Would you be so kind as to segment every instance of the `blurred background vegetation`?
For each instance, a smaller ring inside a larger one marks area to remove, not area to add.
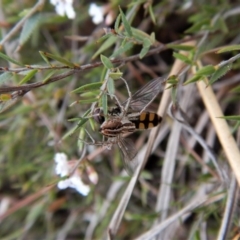
[[[155,225],[168,220],[169,216],[175,216],[174,220],[158,231],[158,239],[239,239],[239,222],[238,187],[222,145],[218,140],[217,131],[211,122],[196,85],[197,81],[210,79],[216,97],[225,115],[234,116],[227,122],[238,144],[239,138],[238,130],[239,98],[239,63],[238,56],[240,38],[239,31],[240,9],[239,1],[187,1],[145,1],[139,0],[125,1],[113,0],[96,2],[76,0],[72,4],[67,2],[65,10],[72,6],[75,16],[60,16],[55,11],[55,6],[48,1],[2,0],[0,4],[1,47],[0,66],[0,98],[2,111],[0,115],[0,177],[0,239],[103,239],[107,235],[109,223],[122,197],[130,178],[121,173],[123,168],[118,148],[109,151],[97,146],[84,146],[79,139],[83,137],[85,127],[90,130],[98,142],[102,139],[98,131],[99,125],[89,121],[83,126],[76,128],[77,124],[81,124],[82,117],[94,101],[100,106],[104,100],[96,98],[101,91],[94,89],[82,95],[72,91],[89,83],[104,82],[107,66],[101,62],[100,53],[112,60],[120,59],[114,63],[114,67],[119,67],[133,94],[152,79],[161,76],[167,78],[171,72],[180,77],[172,81],[172,99],[182,107],[187,115],[188,122],[202,138],[209,148],[203,148],[203,144],[196,141],[196,133],[190,133],[175,120],[166,115],[157,134],[154,151],[151,155],[135,187],[114,239],[151,239],[147,236],[138,237],[142,234],[153,231]],[[87,159],[93,170],[98,176],[98,183],[94,185],[88,181],[91,190],[88,196],[83,196],[74,189],[59,190],[56,185],[59,179],[54,173],[54,155],[58,152],[65,152],[70,160]],[[150,130],[136,132],[131,136],[139,153],[144,147],[149,137]],[[116,95],[124,102],[128,96],[125,84],[120,80],[114,81]],[[90,5],[94,3],[100,7],[104,18],[97,23],[89,13]],[[202,196],[207,196],[200,206],[192,207],[182,214],[179,213],[195,199],[199,200]],[[166,207],[159,208],[162,195],[169,196]],[[172,70],[173,65],[179,60],[186,65],[176,71]],[[150,105],[152,110],[156,112],[160,97]],[[208,159],[212,149],[218,166]],[[162,167],[168,160],[173,169],[169,170]],[[172,163],[165,154],[167,151],[173,152]],[[171,182],[163,180],[168,174],[173,176]],[[29,86],[22,89],[5,89],[16,86]],[[223,182],[219,176],[219,170],[226,176]],[[205,70],[195,73],[200,69],[199,60]],[[169,192],[163,192],[164,186],[169,187]],[[190,47],[182,47],[188,41]],[[114,101],[109,100],[109,105],[114,105]],[[191,67],[196,67],[196,71],[191,71]],[[227,213],[228,202],[231,207]],[[218,65],[226,61],[223,67]],[[191,83],[183,85],[187,81]]]

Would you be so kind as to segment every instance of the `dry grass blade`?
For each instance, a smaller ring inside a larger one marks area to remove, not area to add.
[[[198,81],[197,84],[198,88],[211,119],[221,144],[225,152],[227,158],[237,179],[239,186],[240,184],[240,153],[235,140],[233,137],[231,132],[225,119],[219,118],[224,115],[221,109],[214,93],[211,86],[207,86],[203,81]],[[198,66],[201,66],[200,62]],[[195,68],[193,71],[196,72]]]
[[[167,218],[167,213],[170,206],[169,207],[170,202],[171,186],[173,178],[173,175],[176,163],[176,156],[179,143],[178,138],[179,140],[181,129],[181,124],[177,122],[175,122],[171,132],[169,140],[165,159],[163,165],[161,177],[161,183],[160,187],[157,201],[156,208],[155,208],[157,212],[161,212],[161,220],[159,219],[158,221],[162,221]],[[185,64],[182,62],[178,60],[176,60],[170,75],[176,75],[184,68]],[[158,113],[162,115],[164,111],[166,111],[168,105],[168,101],[170,101],[165,100],[166,105],[162,107],[162,109],[160,105]],[[170,90],[167,92],[169,95],[166,97],[169,99],[170,97]]]
[[[227,201],[225,210],[221,226],[220,231],[219,231],[217,240],[223,240],[227,238],[227,235],[232,221],[232,217],[235,211],[234,212],[236,205],[235,206],[237,194],[238,196],[239,189],[237,186],[237,182],[235,177],[233,174],[231,181],[230,187],[228,193],[228,199]]]
[[[186,214],[188,214],[195,209],[203,204],[207,202],[207,200],[210,200],[208,196],[202,191],[202,187],[200,187],[199,190],[190,203],[175,214],[168,218],[164,221],[160,223],[159,223],[153,227],[151,229],[135,239],[136,240],[140,240],[151,239],[153,238],[160,233],[168,226],[182,218]]]

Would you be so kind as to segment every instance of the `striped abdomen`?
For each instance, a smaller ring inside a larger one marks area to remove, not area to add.
[[[129,133],[134,132],[136,128],[134,123],[130,122],[123,123],[119,120],[115,119],[113,120],[108,120],[104,122],[103,123],[100,128],[100,132],[105,136],[110,137],[116,137],[121,134]]]
[[[156,114],[157,113],[147,112],[142,112],[139,116],[135,117],[132,119],[129,120],[133,123],[134,123],[136,128],[139,129],[145,129],[152,128],[158,125],[162,121],[162,117]]]

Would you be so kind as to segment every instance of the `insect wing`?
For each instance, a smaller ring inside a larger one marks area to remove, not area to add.
[[[138,165],[137,151],[136,150],[134,144],[132,140],[127,138],[122,138],[118,140],[118,145],[121,151],[120,151],[121,153],[124,166],[129,175],[132,175],[133,173],[136,169]]]
[[[135,93],[132,96],[132,98],[129,105],[131,109],[135,110],[142,111],[150,104],[161,91],[163,91],[164,87],[164,83],[165,79],[161,77],[160,77],[153,80],[148,83],[143,87]],[[126,101],[122,104],[125,105],[127,104],[127,101]]]

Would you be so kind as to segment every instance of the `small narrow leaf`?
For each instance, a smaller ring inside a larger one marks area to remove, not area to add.
[[[128,22],[123,12],[120,7],[119,5],[119,10],[121,15],[122,21],[123,24],[127,34],[129,37],[133,36],[130,24]]]
[[[122,77],[123,73],[118,70],[117,72],[113,72],[109,73],[109,78],[110,76],[113,80],[120,79],[118,78]]]
[[[25,65],[13,59],[1,52],[0,53],[0,58],[1,58],[5,60],[13,63],[19,66],[23,66]]]
[[[97,90],[89,92],[85,92],[79,95],[82,97],[88,98],[91,97],[95,97],[99,95],[100,94],[100,90],[97,91]]]
[[[81,103],[85,104],[88,103],[92,103],[98,101],[99,99],[95,97],[96,98],[86,99],[82,99],[78,100],[78,103],[82,104]]]
[[[29,73],[21,80],[19,84],[21,85],[28,82],[30,80],[34,77],[38,70],[36,69],[29,71]]]
[[[153,39],[153,38],[145,32],[139,29],[135,28],[132,27],[131,30],[132,28],[133,35],[135,39],[141,42],[144,42],[145,39],[149,39],[153,45],[155,42],[156,41],[152,41]]]
[[[86,111],[83,116],[78,122],[76,126],[75,126],[62,137],[62,140],[64,140],[68,137],[72,135],[76,130],[84,125],[89,119],[87,116],[91,111],[91,109],[90,109]]]
[[[212,74],[216,71],[215,67],[212,65],[208,65],[203,67],[198,71],[197,71],[196,75],[201,76],[208,76]]]
[[[47,57],[45,56],[43,51],[39,51],[39,53],[45,62],[50,66],[52,66],[52,65],[49,61]]]
[[[103,110],[105,116],[107,116],[108,110],[107,98],[107,94],[103,94],[101,99]]]
[[[218,117],[221,118],[228,120],[240,121],[240,115],[231,115],[233,116],[228,116]]]
[[[114,35],[111,35],[101,46],[93,56],[92,59],[95,59],[96,57],[107,49],[111,47],[112,45],[116,43],[117,39],[118,38]]]
[[[113,96],[115,93],[115,87],[114,82],[112,78],[109,78],[107,84],[107,89],[109,94],[112,99],[113,97]]]
[[[196,82],[202,78],[202,76],[196,75],[194,76],[185,82],[183,85],[186,85],[190,83]]]
[[[121,55],[121,54],[126,52],[131,49],[134,45],[132,42],[128,42],[123,45],[121,45],[120,48],[117,49],[111,56],[111,57],[115,57]]]
[[[149,50],[150,47],[152,43],[151,42],[147,37],[145,40],[144,38],[143,47],[140,53],[140,57],[139,55],[140,59],[141,59],[146,55]]]
[[[232,45],[221,48],[219,48],[221,49],[216,52],[218,53],[222,53],[227,52],[236,51],[240,50],[240,44],[238,45]]]
[[[85,134],[86,134],[84,129],[82,127],[79,132],[79,137],[77,143],[79,150],[82,151],[84,146],[83,138],[84,139],[85,138]]]
[[[53,71],[50,71],[47,75],[42,81],[43,83],[47,83],[50,78],[56,73],[56,70],[51,70]]]
[[[112,62],[111,64],[111,60],[105,56],[103,55],[100,56],[101,60],[101,61],[103,64],[107,69],[111,69],[114,68]]]
[[[148,52],[150,47],[145,47],[143,49],[142,47],[139,57],[141,60]]]
[[[156,20],[155,15],[153,12],[152,4],[150,4],[148,9],[149,11],[150,16],[153,23],[156,24]]]
[[[219,29],[221,29],[224,34],[230,33],[229,32],[229,30],[227,25],[225,19],[221,17],[221,18],[218,19]]]
[[[116,32],[117,34],[119,31],[119,27],[121,18],[121,14],[119,14],[116,20],[114,25],[114,29]]]
[[[226,74],[230,69],[231,71],[232,64],[228,64],[230,65],[226,65],[222,67],[221,67],[215,71],[209,81],[209,83],[210,85],[214,83],[216,81],[221,77]]]
[[[192,63],[188,57],[182,54],[174,52],[173,55],[174,57],[186,63],[187,64],[191,65]]]
[[[89,123],[93,131],[94,130],[95,132],[96,127],[95,126],[96,122],[97,121],[93,120],[93,118],[89,118]]]
[[[179,80],[178,82],[178,76],[174,75],[172,75],[168,77],[167,82],[168,83],[174,85],[178,84]]]
[[[190,28],[185,31],[187,33],[193,33],[203,29],[205,28],[203,27],[207,28],[207,26],[210,26],[210,20],[208,19],[203,19],[201,20],[200,20],[193,24]]]
[[[100,89],[102,85],[102,82],[95,82],[97,83],[92,83],[84,85],[72,91],[72,93],[79,93],[93,91]]]
[[[75,131],[83,125],[89,120],[87,119],[81,119],[78,124],[71,129],[63,136],[61,140],[63,141],[64,140],[69,137],[73,135]]]
[[[76,65],[66,59],[61,57],[47,52],[43,52],[43,54],[47,57],[57,61],[70,67],[71,68],[73,68],[78,67]]]

